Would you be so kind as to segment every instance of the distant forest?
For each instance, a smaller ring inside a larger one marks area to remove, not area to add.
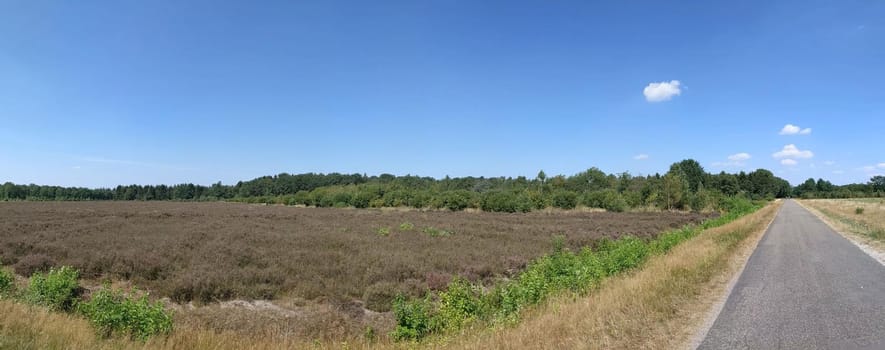
[[[191,184],[163,185],[132,185],[93,189],[87,188],[32,185],[18,185],[8,182],[0,186],[0,200],[164,200],[209,201],[220,200],[325,207],[354,207],[358,208],[405,207],[459,210],[470,208],[502,212],[522,212],[551,207],[569,209],[580,206],[617,211],[641,207],[654,207],[664,209],[718,210],[727,198],[742,197],[755,200],[790,197],[819,198],[885,197],[885,177],[875,176],[868,183],[837,186],[823,179],[810,179],[794,187],[768,170],[760,169],[750,172],[709,174],[696,160],[688,159],[672,164],[668,173],[634,177],[628,173],[607,174],[595,168],[570,176],[560,175],[549,177],[541,170],[535,178],[517,177],[467,177],[435,179],[430,177],[382,175],[372,176],[357,174],[283,174],[262,177],[229,185],[218,183],[208,186]]]

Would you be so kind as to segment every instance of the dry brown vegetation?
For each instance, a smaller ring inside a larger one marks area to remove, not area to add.
[[[749,250],[777,212],[779,204],[773,204],[753,214],[726,225],[705,231],[698,236],[678,246],[666,255],[652,258],[644,268],[624,276],[614,278],[601,286],[599,290],[584,298],[566,296],[555,298],[541,307],[531,310],[519,324],[490,329],[467,329],[461,333],[423,343],[422,347],[436,348],[505,349],[616,348],[626,349],[645,348],[677,348],[684,345],[693,333],[693,328],[712,303],[708,295],[735,271],[734,259],[740,252]],[[0,301],[0,347],[44,349],[107,349],[130,348],[161,349],[270,349],[293,348],[416,348],[414,344],[394,344],[383,340],[352,339],[345,343],[328,341],[312,342],[291,338],[267,337],[259,334],[245,335],[232,332],[219,333],[181,326],[168,338],[157,338],[143,344],[116,340],[98,340],[85,320],[6,301]]]
[[[652,237],[665,230],[707,218],[711,214],[656,213],[619,213],[562,211],[515,214],[472,212],[327,209],[221,203],[157,202],[0,202],[0,260],[24,276],[50,266],[71,265],[81,270],[87,284],[106,278],[148,289],[156,297],[168,297],[175,301],[177,326],[308,339],[339,339],[361,336],[368,326],[380,334],[390,329],[392,322],[388,310],[392,296],[401,292],[415,297],[429,288],[443,288],[454,275],[461,275],[475,282],[488,282],[518,272],[526,262],[551,250],[551,236],[564,234],[568,246],[575,248],[591,244],[602,237],[615,238],[625,235]],[[247,302],[235,299],[272,299],[274,303]],[[189,302],[210,304],[195,308]]]
[[[843,233],[850,235],[856,240],[869,245],[874,249],[885,254],[885,199],[877,198],[860,198],[858,199],[826,199],[802,200],[798,202],[816,214],[834,228]]]

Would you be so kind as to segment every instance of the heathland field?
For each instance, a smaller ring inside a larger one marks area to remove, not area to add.
[[[542,211],[514,214],[479,212],[313,208],[255,205],[234,203],[150,202],[0,202],[0,261],[22,277],[55,266],[67,265],[79,269],[83,285],[94,290],[104,279],[125,287],[134,286],[149,291],[153,299],[162,298],[167,307],[175,309],[176,327],[184,326],[330,339],[353,336],[369,329],[386,332],[395,325],[390,310],[394,296],[420,297],[428,290],[445,289],[455,275],[477,285],[490,286],[523,270],[528,262],[553,250],[553,241],[572,251],[597,244],[601,238],[617,239],[626,235],[648,240],[665,231],[710,218],[716,214],[664,212],[617,213],[582,211]]]

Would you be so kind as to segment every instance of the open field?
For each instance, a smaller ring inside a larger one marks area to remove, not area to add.
[[[382,330],[388,328],[390,299],[399,292],[417,296],[426,289],[443,288],[454,274],[487,283],[520,270],[527,261],[551,250],[552,236],[563,235],[569,248],[591,245],[598,239],[631,235],[651,238],[664,230],[708,218],[710,214],[566,212],[514,214],[431,211],[395,211],[304,208],[223,203],[135,202],[20,202],[0,204],[0,260],[23,276],[50,265],[73,265],[95,284],[106,278],[145,288],[158,297],[167,297],[178,304],[177,324],[315,338],[335,338],[351,335],[369,326]],[[252,302],[237,299],[275,299],[274,303]],[[191,301],[210,306],[190,308]]]
[[[725,284],[752,249],[765,226],[777,212],[778,203],[773,205],[732,223],[705,231],[698,236],[676,247],[668,254],[651,259],[645,267],[607,282],[591,295],[577,298],[568,294],[554,299],[525,315],[525,319],[517,325],[491,329],[466,329],[454,338],[439,339],[423,344],[426,348],[518,348],[678,348],[690,341],[696,327]],[[219,333],[187,327],[179,327],[167,338],[152,339],[146,343],[133,343],[119,339],[101,340],[96,337],[90,325],[82,319],[0,299],[0,311],[9,317],[0,318],[0,347],[55,349],[93,348],[202,349],[350,348],[354,349],[375,348],[407,349],[417,347],[409,343],[391,343],[382,338],[376,341],[361,339],[313,342],[294,338],[267,337],[259,334],[239,334],[228,331]]]

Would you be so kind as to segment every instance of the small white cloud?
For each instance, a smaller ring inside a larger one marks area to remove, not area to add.
[[[751,158],[751,157],[752,156],[747,153],[739,153],[728,156],[728,160],[730,161],[739,162],[745,161]]]
[[[716,167],[737,167],[744,166],[746,161],[750,159],[751,155],[747,153],[741,152],[742,153],[733,154],[728,156],[726,161],[721,161],[713,162],[712,165]]]
[[[835,164],[835,162],[833,161],[824,161],[823,164],[827,166],[831,166]]]
[[[883,169],[885,169],[885,163],[880,163],[876,165],[878,166],[876,167]]]
[[[792,159],[783,159],[779,162],[783,165],[789,166],[793,166],[797,164],[797,161],[796,161]]]
[[[798,159],[807,158],[812,158],[814,154],[812,151],[806,150],[801,150],[797,148],[794,144],[789,144],[784,146],[782,150],[775,153],[771,155],[775,158],[800,158]]]
[[[72,169],[77,170],[81,169],[81,166],[73,166]]]
[[[660,102],[669,100],[681,94],[680,81],[676,80],[672,80],[669,82],[650,83],[644,88],[643,93],[648,102]]]
[[[645,160],[649,158],[649,155],[645,154],[639,154],[635,156],[632,158],[635,160]]]
[[[864,166],[858,169],[867,172],[872,172],[876,170],[876,167],[874,166]]]
[[[806,135],[811,134],[812,130],[811,128],[805,128],[803,129],[798,126],[790,124],[786,124],[779,133],[781,135],[795,135],[797,134],[802,135]]]
[[[831,172],[834,174],[844,174],[844,171],[842,170],[835,170]]]

